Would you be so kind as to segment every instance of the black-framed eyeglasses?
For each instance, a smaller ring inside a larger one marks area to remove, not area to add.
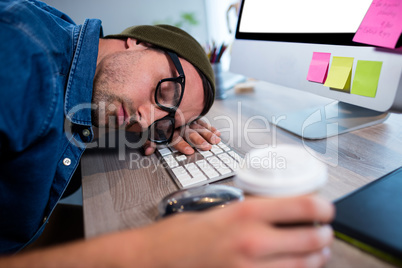
[[[166,52],[172,60],[176,69],[179,73],[179,77],[168,78],[160,80],[156,86],[155,95],[155,102],[161,109],[168,112],[169,114],[151,124],[148,129],[148,138],[149,140],[158,144],[168,143],[172,140],[175,127],[175,114],[180,104],[183,97],[185,85],[185,77],[182,66],[177,55],[167,50]]]

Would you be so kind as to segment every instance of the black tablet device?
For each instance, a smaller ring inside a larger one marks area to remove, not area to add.
[[[332,224],[337,237],[346,241],[385,260],[402,267],[402,166],[396,170],[374,181],[344,197],[335,201],[336,211],[336,217]]]

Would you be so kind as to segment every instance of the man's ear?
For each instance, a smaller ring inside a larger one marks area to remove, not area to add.
[[[141,41],[133,38],[127,38],[126,44],[126,48],[129,49],[137,49],[141,50],[146,49],[152,46],[151,44],[144,42]]]
[[[128,38],[127,37],[126,44],[126,48],[129,49],[134,49],[136,46],[138,41],[136,40],[138,39]]]

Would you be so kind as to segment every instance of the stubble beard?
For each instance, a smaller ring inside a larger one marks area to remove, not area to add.
[[[129,63],[127,58],[127,54],[122,52],[111,55],[106,58],[104,63],[99,66],[99,70],[95,75],[93,85],[92,108],[91,112],[92,120],[92,124],[97,127],[101,127],[118,128],[118,110],[122,102],[128,106],[124,108],[130,109],[129,114],[134,115],[135,113],[132,107],[134,107],[131,100],[115,94],[112,90],[112,87],[116,92],[120,92],[119,88],[123,88],[127,83],[128,74],[127,73]],[[127,128],[136,123],[136,119],[132,116],[128,123],[122,125]]]

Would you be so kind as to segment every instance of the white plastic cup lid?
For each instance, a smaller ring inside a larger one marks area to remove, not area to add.
[[[276,147],[252,150],[247,154],[234,179],[235,185],[250,194],[277,197],[294,196],[308,194],[316,191],[326,183],[327,179],[327,166],[316,157],[313,152],[307,151],[307,149],[301,146],[291,145],[277,145]]]

